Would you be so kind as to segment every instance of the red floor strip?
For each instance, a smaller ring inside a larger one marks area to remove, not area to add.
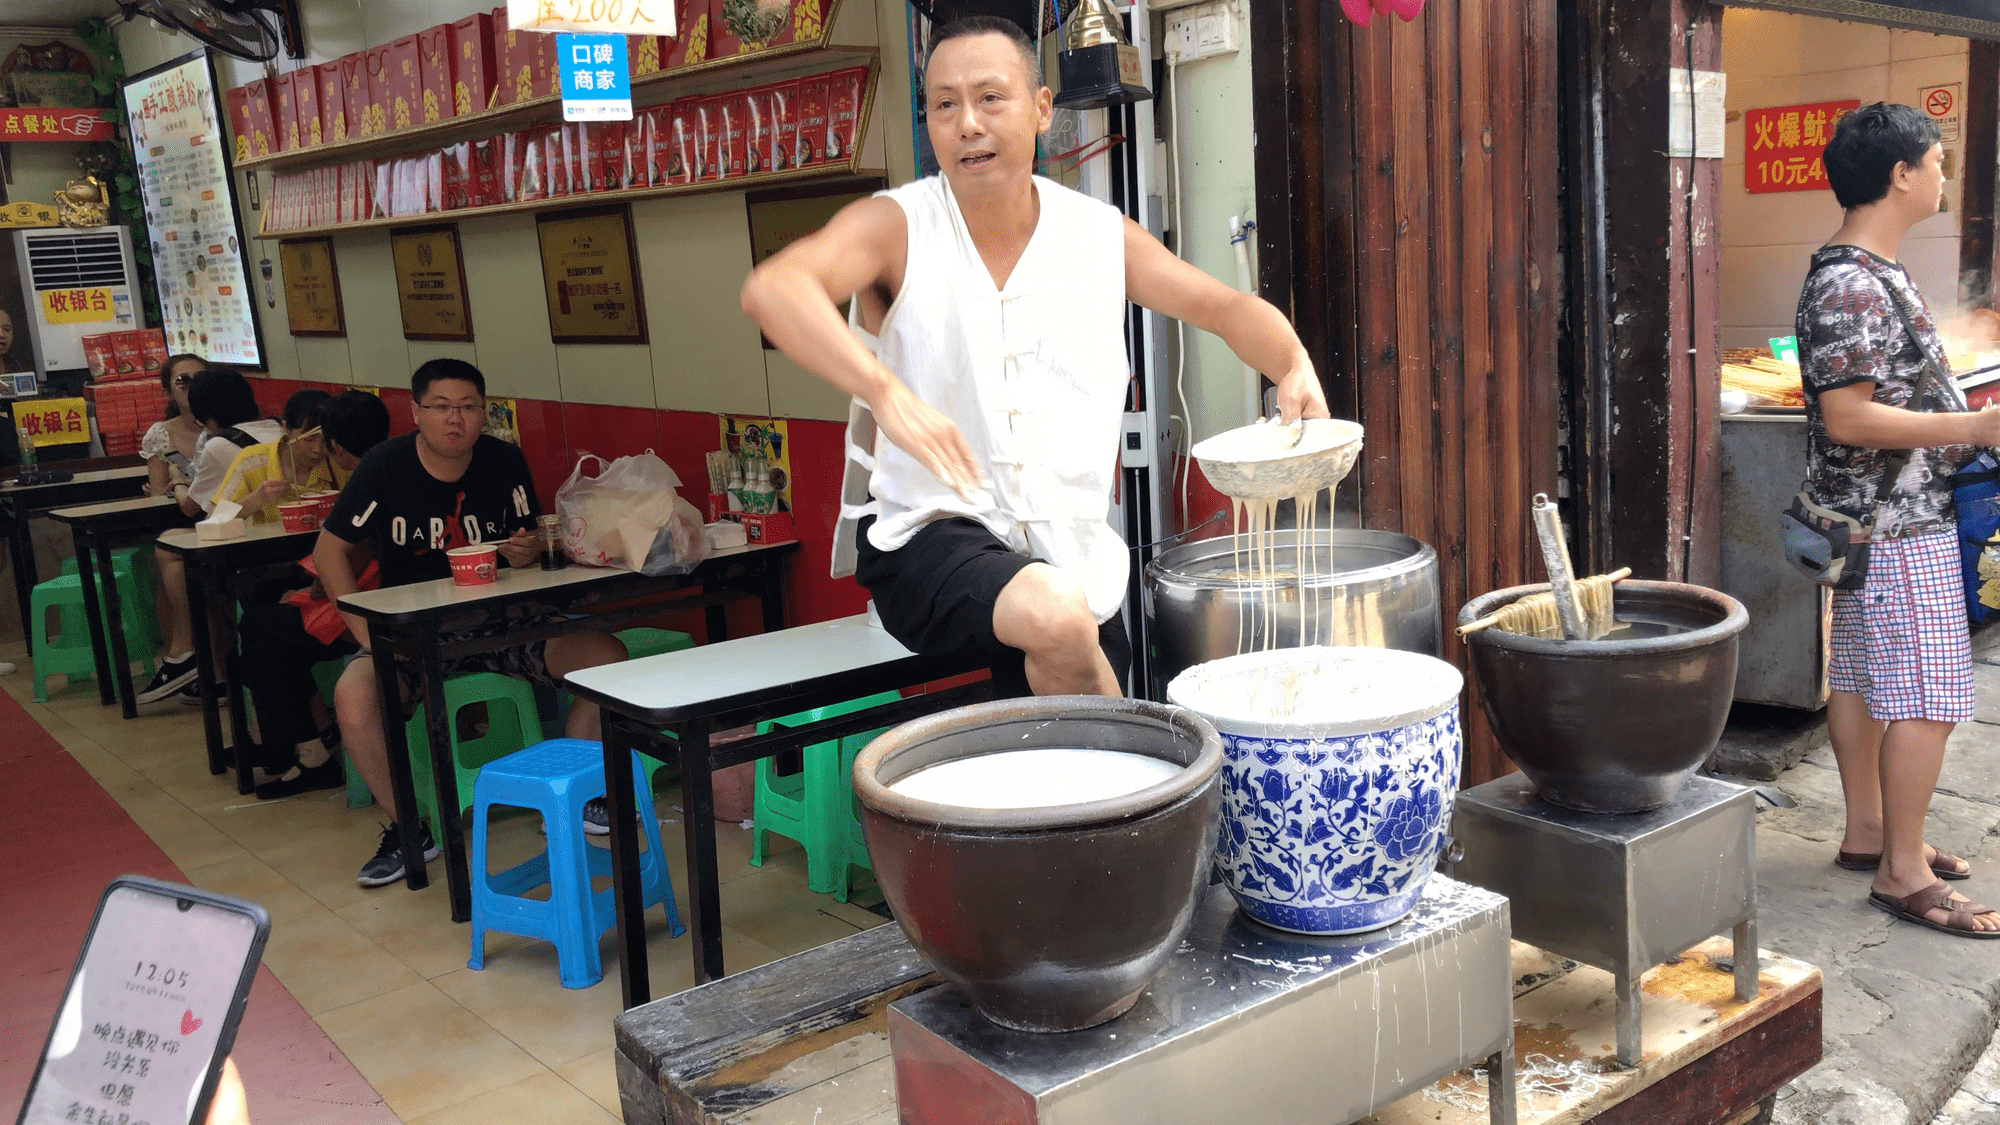
[[[134,873],[185,883],[182,873],[110,796],[12,697],[0,692],[0,826],[0,989],[0,1116],[11,1116],[19,1106],[103,886],[116,875]],[[267,969],[259,969],[234,1054],[245,1078],[256,1125],[372,1125],[399,1121],[336,1046]]]

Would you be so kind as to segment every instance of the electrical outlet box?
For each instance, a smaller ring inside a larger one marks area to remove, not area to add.
[[[1167,57],[1182,63],[1233,53],[1240,49],[1236,7],[1232,0],[1210,0],[1204,3],[1176,10],[1166,17],[1162,48]]]
[[[1152,466],[1153,447],[1148,416],[1142,412],[1129,412],[1124,414],[1120,452],[1121,466],[1129,468],[1146,468]]]

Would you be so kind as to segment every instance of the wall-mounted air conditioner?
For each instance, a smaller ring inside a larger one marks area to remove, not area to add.
[[[127,229],[118,225],[86,229],[30,229],[13,232],[36,370],[44,381],[57,372],[87,372],[87,364],[81,341],[86,336],[143,327],[138,276]]]

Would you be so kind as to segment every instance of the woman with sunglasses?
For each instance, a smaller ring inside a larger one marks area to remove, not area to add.
[[[144,494],[150,496],[170,495],[175,485],[188,483],[192,463],[203,428],[188,409],[187,394],[196,373],[207,368],[209,364],[197,355],[182,353],[170,357],[161,369],[161,385],[168,398],[165,419],[151,426],[141,438],[140,451],[149,472]]]

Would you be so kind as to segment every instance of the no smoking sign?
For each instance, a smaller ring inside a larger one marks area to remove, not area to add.
[[[1962,83],[1949,84],[1923,88],[1917,103],[1939,127],[1941,132],[1941,142],[1948,145],[1960,141],[1962,130],[1961,97]]]

